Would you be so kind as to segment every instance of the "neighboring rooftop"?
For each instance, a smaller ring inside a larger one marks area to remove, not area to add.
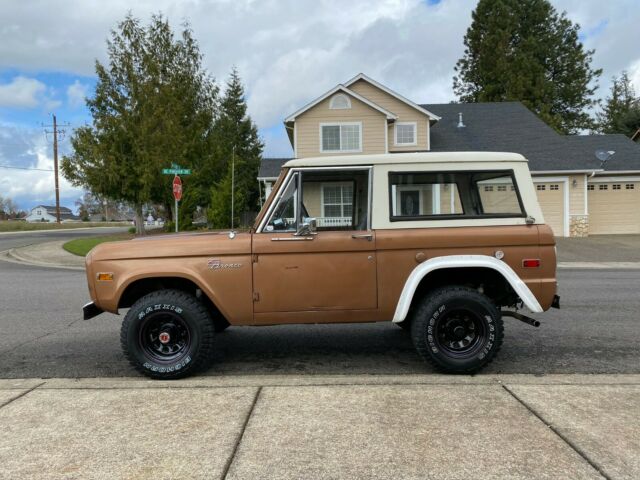
[[[38,205],[32,208],[40,208],[45,209],[47,213],[55,215],[56,211],[56,206]],[[61,206],[59,207],[61,215],[62,214],[71,214],[72,212],[69,208]]]
[[[427,104],[422,106],[442,117],[440,121],[431,127],[431,151],[509,151],[521,153],[529,160],[529,168],[533,171],[550,171],[599,169],[601,162],[594,156],[597,149],[611,150],[616,152],[605,164],[604,169],[608,171],[640,170],[640,146],[624,135],[560,135],[519,102],[486,102],[476,103]],[[460,112],[464,127],[458,127]]]
[[[281,157],[277,158],[263,158],[261,162],[258,177],[260,179],[267,179],[276,178],[279,176],[281,167],[288,161],[293,159],[291,157]]]

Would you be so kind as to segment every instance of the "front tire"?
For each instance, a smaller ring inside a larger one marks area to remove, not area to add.
[[[441,371],[448,373],[468,374],[477,372],[491,362],[502,345],[504,328],[500,312],[488,297],[471,288],[454,286],[436,290],[423,299],[414,313],[412,320],[412,339],[416,349],[423,359]]]
[[[175,379],[188,376],[208,366],[213,352],[214,324],[208,311],[194,296],[182,291],[174,290],[160,290],[146,295],[135,302],[126,315],[121,328],[121,346],[126,357],[135,369],[146,376],[156,379]]]

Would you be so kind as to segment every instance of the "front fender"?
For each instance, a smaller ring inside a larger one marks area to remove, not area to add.
[[[527,308],[534,313],[544,312],[536,297],[509,265],[493,257],[482,255],[452,255],[432,258],[415,267],[406,281],[394,313],[393,322],[398,323],[404,321],[408,313],[413,297],[418,286],[424,277],[433,271],[441,269],[476,267],[489,268],[498,272],[508,282]]]

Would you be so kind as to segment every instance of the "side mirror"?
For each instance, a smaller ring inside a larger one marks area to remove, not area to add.
[[[317,227],[317,222],[316,218],[306,218],[295,234],[295,236],[300,236],[315,235]]]

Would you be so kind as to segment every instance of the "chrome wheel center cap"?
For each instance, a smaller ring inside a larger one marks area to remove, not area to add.
[[[158,337],[160,342],[163,344],[167,344],[170,340],[170,334],[167,332],[161,332]]]

